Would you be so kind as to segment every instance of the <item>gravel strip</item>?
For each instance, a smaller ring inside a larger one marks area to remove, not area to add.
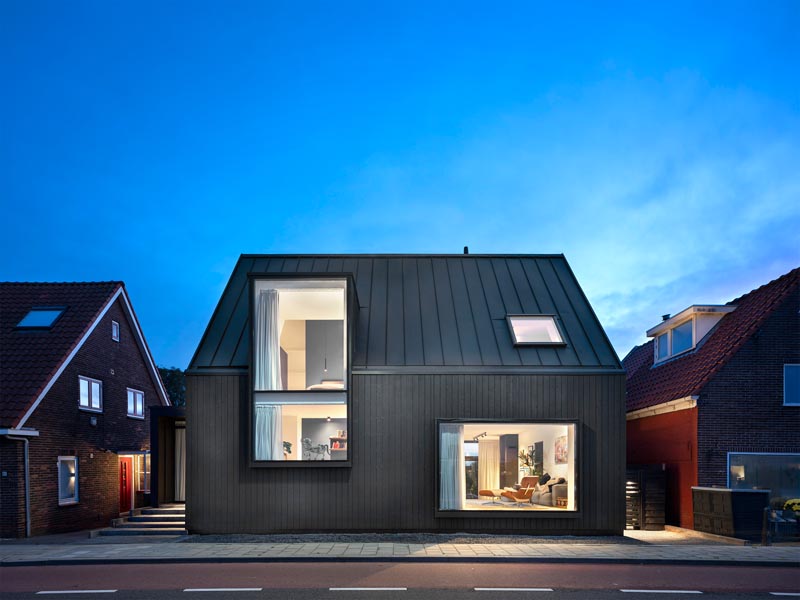
[[[648,545],[644,542],[621,536],[535,536],[462,533],[444,534],[422,533],[364,533],[354,534],[334,533],[320,534],[281,534],[265,535],[243,534],[217,535],[190,535],[179,541],[187,543],[224,543],[305,544],[346,543],[437,544],[570,544],[598,545],[602,544],[635,545]]]

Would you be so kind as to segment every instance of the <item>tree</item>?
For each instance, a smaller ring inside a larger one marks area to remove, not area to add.
[[[177,406],[185,406],[185,394],[186,390],[185,379],[185,374],[180,368],[174,367],[159,367],[159,372],[172,405]]]

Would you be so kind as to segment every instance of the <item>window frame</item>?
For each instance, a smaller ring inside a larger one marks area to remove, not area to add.
[[[103,381],[101,380],[82,375],[79,375],[79,391],[78,395],[79,405],[79,410],[87,412],[99,413],[102,414],[104,405],[103,402]],[[89,405],[85,407],[80,404],[80,380],[88,381],[89,398]],[[91,383],[99,383],[100,393],[99,408],[92,408],[92,388]]]
[[[352,458],[355,446],[352,431],[353,416],[352,407],[352,360],[354,349],[358,303],[353,273],[317,273],[313,272],[291,273],[248,272],[248,309],[250,346],[248,354],[248,377],[247,446],[248,467],[253,468],[351,468],[353,463]],[[345,309],[346,321],[345,334],[347,338],[345,346],[345,390],[266,390],[255,391],[254,362],[254,299],[256,283],[265,280],[303,281],[308,280],[345,280]],[[347,459],[322,461],[284,460],[256,460],[254,442],[254,411],[256,394],[271,394],[270,393],[289,394],[312,394],[320,399],[320,404],[325,404],[325,395],[345,395],[348,438]]]
[[[120,342],[120,326],[118,322],[113,319],[111,323],[112,335],[112,340],[116,342]]]
[[[513,346],[567,346],[566,337],[559,316],[555,314],[538,313],[536,314],[507,314],[506,318],[507,325],[511,335]],[[548,318],[552,319],[552,321],[560,338],[560,341],[550,341],[534,342],[518,341],[514,328],[511,321],[512,318],[529,318],[533,319]]]
[[[142,413],[140,414],[132,413],[128,411],[127,413],[127,417],[139,420],[145,420],[145,392],[143,391],[128,387],[126,390],[126,404],[128,400],[128,394],[133,393],[135,398],[133,400],[134,412],[136,407],[136,394],[141,394],[142,402]],[[127,411],[127,405],[126,408]]]
[[[32,306],[25,314],[16,325],[15,329],[22,330],[50,330],[60,319],[66,310],[67,306]],[[38,312],[54,312],[59,311],[57,316],[47,325],[22,325],[23,321],[29,317],[31,313]]]
[[[59,455],[57,459],[58,500],[59,506],[64,506],[79,504],[79,464],[77,455]],[[62,463],[65,463],[71,460],[74,464],[74,475],[75,481],[74,488],[74,492],[71,498],[66,498],[62,499],[62,494],[61,473]]]
[[[791,367],[800,371],[800,364],[790,363],[785,363],[783,366],[783,401],[782,406],[791,407],[800,407],[800,397],[798,397],[797,402],[791,403],[787,402],[787,382],[786,384],[787,367]]]
[[[767,456],[800,456],[800,452],[752,452],[726,451],[726,487],[729,489],[735,489],[731,487],[731,455],[744,455]],[[746,489],[741,491],[747,491]]]
[[[494,419],[462,418],[436,418],[434,431],[435,441],[435,459],[434,518],[457,518],[455,519],[473,518],[516,519],[520,518],[529,519],[549,518],[574,519],[583,517],[584,496],[583,491],[583,463],[581,454],[582,448],[583,427],[581,419],[544,419],[533,417],[530,418]],[[441,510],[439,496],[441,473],[441,446],[440,425],[444,423],[471,424],[522,424],[545,425],[571,425],[575,426],[574,441],[575,479],[574,486],[577,508],[573,510],[540,510],[534,511],[521,509],[495,510]]]
[[[663,363],[675,357],[681,356],[695,350],[697,343],[696,319],[693,314],[689,319],[681,322],[654,336],[654,366]],[[691,323],[691,345],[687,348],[676,353],[673,352],[673,334],[674,330],[687,324],[685,323]],[[658,339],[666,335],[668,351],[665,357],[659,359],[659,346]]]

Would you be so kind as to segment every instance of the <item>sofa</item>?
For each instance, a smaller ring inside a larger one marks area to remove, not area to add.
[[[549,479],[544,484],[537,484],[535,489],[531,495],[530,499],[530,503],[545,506],[557,507],[557,499],[562,498],[566,499],[568,496],[568,486],[566,480],[562,477]]]

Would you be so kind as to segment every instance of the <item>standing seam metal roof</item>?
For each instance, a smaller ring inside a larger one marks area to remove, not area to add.
[[[354,367],[369,368],[401,366],[450,367],[584,367],[621,369],[618,358],[563,255],[458,255],[241,255],[189,367],[190,369],[247,367],[249,340],[248,273],[268,274],[283,273],[351,273],[355,282],[358,305],[353,362]],[[508,314],[553,314],[559,317],[566,346],[514,346],[506,320]]]

